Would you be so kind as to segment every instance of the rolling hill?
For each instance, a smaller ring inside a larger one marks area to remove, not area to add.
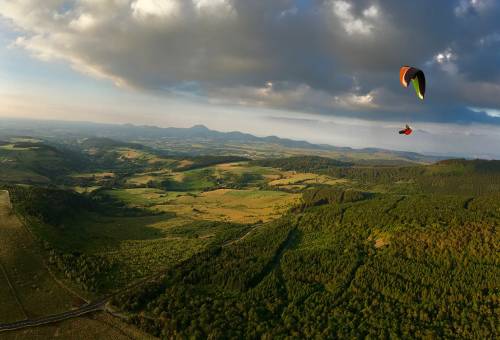
[[[264,137],[258,137],[250,134],[238,132],[222,132],[211,130],[202,125],[196,125],[190,128],[163,128],[152,126],[138,126],[130,124],[118,125],[80,122],[44,121],[8,120],[2,119],[2,125],[0,129],[0,137],[25,136],[33,136],[58,142],[73,143],[83,139],[95,137],[111,139],[127,143],[136,142],[161,150],[168,150],[171,154],[180,153],[187,153],[197,155],[212,155],[228,154],[247,157],[291,156],[305,153],[334,158],[345,161],[356,161],[371,165],[376,164],[384,164],[393,165],[397,163],[429,163],[443,159],[442,157],[428,156],[410,152],[396,151],[374,148],[356,149],[314,144],[304,141],[299,141],[272,136]],[[37,129],[31,128],[36,123]]]
[[[499,335],[498,320],[500,193],[500,163],[496,161],[454,159],[425,164],[395,157],[383,159],[378,152],[367,158],[348,158],[329,150],[290,148],[265,142],[215,142],[207,128],[195,127],[192,138],[175,137],[143,140],[81,134],[77,137],[66,130],[49,136],[3,136],[0,151],[4,165],[1,170],[0,195],[0,242],[1,284],[12,287],[1,293],[6,305],[0,309],[0,324],[26,319],[26,323],[56,313],[70,313],[76,296],[82,296],[115,312],[97,312],[91,319],[78,318],[32,332],[22,330],[8,334],[20,339],[57,330],[67,334],[80,325],[112,334],[123,320],[150,335],[167,338],[183,337],[208,338],[368,338],[495,338]]]

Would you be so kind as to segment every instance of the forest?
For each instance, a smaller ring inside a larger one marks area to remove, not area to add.
[[[50,267],[58,275],[95,298],[114,292],[110,305],[133,325],[152,335],[164,338],[446,338],[484,339],[495,338],[500,334],[500,240],[498,236],[500,221],[500,163],[493,161],[448,160],[430,164],[369,165],[316,156],[299,156],[251,160],[238,156],[165,156],[148,148],[95,139],[75,151],[66,169],[47,184],[3,183],[0,188],[8,191],[16,212],[36,235]],[[16,157],[17,167],[28,164],[32,170],[39,161],[28,149],[29,158]],[[85,169],[76,172],[80,152],[87,161]],[[268,211],[268,218],[250,215],[255,209]],[[57,158],[59,148],[41,150]],[[130,289],[122,289],[139,279],[144,281]]]
[[[224,337],[244,338],[305,337],[365,338],[427,338],[446,337],[494,339],[500,333],[498,324],[500,275],[498,227],[499,210],[498,195],[479,197],[471,201],[466,197],[435,194],[411,196],[385,195],[354,202],[328,203],[307,209],[299,214],[290,215],[270,224],[252,237],[229,247],[211,249],[178,265],[160,279],[129,294],[119,296],[113,303],[132,314],[131,322],[153,334],[166,338],[175,337],[217,338]]]
[[[301,206],[275,221],[267,224],[250,237],[226,247],[211,248],[177,265],[161,278],[133,292],[116,297],[112,303],[130,313],[132,323],[159,337],[232,338],[316,337],[351,338],[496,338],[500,331],[498,317],[500,310],[500,268],[498,228],[500,220],[500,196],[491,187],[499,174],[496,170],[497,164],[462,160],[438,163],[434,165],[394,168],[323,167],[323,160],[307,169],[302,158],[296,165],[289,159],[277,163],[268,162],[263,164],[315,172],[334,173],[357,181],[360,187],[386,186],[385,192],[366,192],[359,189],[323,187],[311,188],[304,192]],[[413,179],[412,187],[402,190],[394,182]]]

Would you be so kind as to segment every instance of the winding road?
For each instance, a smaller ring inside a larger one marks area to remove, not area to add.
[[[6,331],[12,331],[31,327],[35,327],[55,323],[74,318],[87,314],[99,311],[106,311],[106,304],[115,296],[123,293],[139,286],[165,274],[167,270],[166,269],[158,272],[148,277],[139,280],[121,290],[99,300],[91,303],[86,304],[76,309],[52,315],[34,319],[30,319],[9,323],[0,323],[0,333]],[[223,247],[226,247],[245,238],[261,225],[258,225],[252,229],[240,238],[225,244]],[[110,314],[114,315],[116,314],[112,313]]]
[[[130,290],[146,283],[165,274],[168,269],[164,269],[154,274],[142,279],[140,279],[119,291],[102,298],[94,302],[88,303],[72,310],[39,318],[22,320],[10,323],[0,323],[0,332],[19,330],[21,329],[40,326],[55,323],[74,318],[99,311],[107,311],[114,315],[116,314],[107,310],[106,305],[113,297],[126,292]],[[259,224],[237,239],[222,245],[222,247],[227,247],[233,244],[241,241],[251,234],[264,224]]]
[[[98,311],[105,310],[105,305],[109,299],[104,299],[99,301],[98,301],[91,304],[87,304],[77,309],[49,316],[33,319],[24,320],[11,323],[0,324],[0,332],[17,330],[29,327],[34,327],[62,321]]]

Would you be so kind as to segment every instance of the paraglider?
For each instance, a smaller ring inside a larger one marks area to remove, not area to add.
[[[417,68],[409,66],[404,66],[400,68],[400,82],[403,87],[407,88],[410,82],[412,83],[416,93],[418,97],[422,100],[424,100],[426,83],[425,78],[423,71]],[[399,134],[404,135],[409,135],[414,131],[407,124],[405,129],[399,131]]]
[[[399,134],[406,135],[410,135],[413,131],[410,127],[409,125],[406,125],[405,129],[399,131]]]
[[[417,95],[423,101],[425,94],[425,76],[423,72],[419,69],[413,67],[407,66],[403,66],[400,70],[400,82],[405,88],[409,86],[410,80],[413,85]]]

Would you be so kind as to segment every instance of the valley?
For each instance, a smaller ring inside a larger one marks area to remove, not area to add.
[[[47,325],[0,333],[7,338],[27,338],[81,333],[81,338],[118,338],[173,337],[217,338],[328,337],[436,337],[492,338],[500,332],[495,321],[499,313],[500,241],[497,230],[500,223],[500,164],[495,161],[446,160],[430,164],[394,159],[377,164],[309,155],[293,156],[294,152],[263,154],[253,159],[246,154],[199,155],[197,151],[180,153],[151,144],[90,137],[55,141],[38,137],[5,137],[0,156],[8,166],[0,168],[0,251],[2,298],[0,325],[84,309],[101,300],[103,310]]]

